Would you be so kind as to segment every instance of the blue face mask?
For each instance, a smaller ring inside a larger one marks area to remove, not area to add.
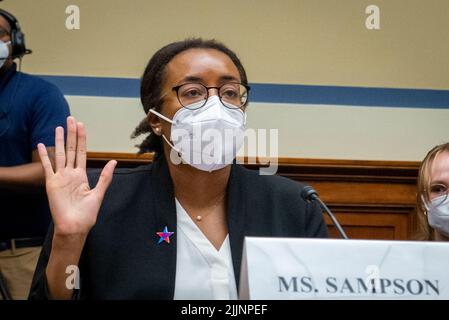
[[[11,43],[10,41],[6,42],[4,42],[0,40],[0,68],[3,67],[4,64],[8,58],[10,54],[9,46],[7,46]]]

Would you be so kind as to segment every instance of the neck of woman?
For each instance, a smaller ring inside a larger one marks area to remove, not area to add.
[[[182,205],[197,209],[201,209],[213,206],[224,199],[231,170],[231,164],[222,169],[210,172],[199,170],[187,164],[174,165],[168,157],[167,161],[170,173],[174,186],[175,195]]]

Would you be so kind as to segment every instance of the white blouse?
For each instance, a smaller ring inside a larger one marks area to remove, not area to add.
[[[219,251],[216,249],[190,217],[181,205],[177,199],[175,199],[176,203],[177,221],[177,251],[176,274],[174,300],[196,299],[209,300],[215,299],[222,300],[237,300],[237,292],[234,274],[230,244],[228,234]]]

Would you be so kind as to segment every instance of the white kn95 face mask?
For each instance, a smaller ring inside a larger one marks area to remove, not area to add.
[[[218,170],[232,163],[235,158],[237,153],[243,144],[246,121],[246,113],[237,107],[226,107],[220,100],[218,96],[214,95],[209,97],[205,105],[199,108],[196,107],[204,104],[204,100],[182,108],[177,111],[172,120],[151,108],[149,111],[164,120],[172,124],[170,141],[162,134],[163,138],[181,158],[184,162],[202,171],[211,171]]]

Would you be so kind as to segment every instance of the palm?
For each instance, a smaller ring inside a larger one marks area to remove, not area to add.
[[[73,118],[69,118],[68,123],[67,152],[64,152],[63,128],[57,128],[56,133],[56,172],[53,172],[52,167],[45,149],[43,145],[39,145],[39,154],[45,170],[46,176],[46,188],[56,233],[60,235],[72,235],[87,234],[95,223],[104,194],[112,178],[112,175],[115,165],[114,161],[109,162],[104,168],[98,184],[94,189],[90,189],[87,177],[85,164],[86,162],[84,129],[81,124],[76,125]]]
[[[71,168],[65,168],[56,173],[47,183],[47,192],[51,210],[53,214],[54,222],[58,227],[59,231],[64,234],[84,233],[88,232],[95,223],[101,200],[90,190],[85,171]]]

